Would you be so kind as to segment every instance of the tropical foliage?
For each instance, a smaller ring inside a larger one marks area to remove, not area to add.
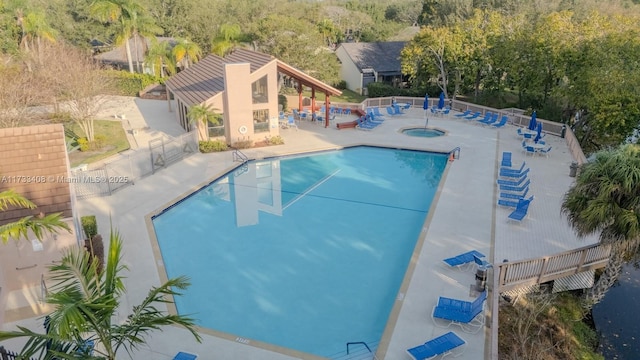
[[[210,123],[216,125],[220,124],[221,120],[221,115],[217,112],[218,110],[213,108],[213,106],[209,104],[201,104],[190,107],[187,116],[191,122],[197,125],[200,140],[208,140],[208,126]]]
[[[22,218],[16,221],[0,225],[0,238],[3,243],[7,243],[10,239],[28,239],[30,231],[37,239],[42,240],[45,233],[57,233],[61,230],[65,230],[70,231],[68,225],[63,221],[61,213],[56,213],[36,217],[30,216]],[[0,211],[5,211],[10,208],[14,207],[31,209],[35,209],[36,205],[21,195],[12,190],[0,191]]]
[[[601,151],[595,154],[595,159],[591,162],[584,164],[575,184],[565,196],[561,209],[568,217],[570,223],[579,235],[600,234],[600,243],[612,245],[612,252],[609,262],[593,287],[587,291],[585,298],[585,307],[590,308],[596,303],[600,301],[619,276],[625,256],[633,255],[638,252],[640,243],[640,145],[628,144],[615,149]]]
[[[46,301],[54,307],[53,313],[48,314],[45,334],[35,332],[19,325],[17,331],[0,331],[0,341],[15,338],[26,338],[27,342],[21,352],[21,356],[28,358],[38,356],[43,359],[77,359],[79,351],[84,349],[88,341],[94,342],[93,357],[84,354],[83,358],[115,360],[118,353],[122,354],[123,350],[130,353],[144,344],[147,336],[165,326],[176,325],[186,328],[199,342],[201,338],[195,329],[193,320],[185,316],[169,314],[158,308],[171,302],[170,297],[180,295],[180,291],[186,289],[189,284],[186,278],[182,277],[171,279],[157,287],[153,287],[139,305],[133,307],[132,311],[123,322],[116,321],[122,297],[125,293],[123,270],[128,269],[121,263],[122,241],[117,231],[111,231],[109,249],[104,270],[98,271],[98,261],[92,259],[84,249],[74,248],[65,253],[60,263],[50,266],[50,278],[53,283]]]

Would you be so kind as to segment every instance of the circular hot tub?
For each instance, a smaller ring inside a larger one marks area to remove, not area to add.
[[[408,128],[401,131],[404,135],[415,137],[427,137],[425,138],[437,137],[445,135],[445,132],[437,129],[431,128],[419,127],[414,128]]]

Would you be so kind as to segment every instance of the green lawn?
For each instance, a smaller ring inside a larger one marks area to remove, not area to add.
[[[72,168],[81,164],[86,164],[102,160],[110,156],[130,148],[130,146],[123,128],[121,122],[117,121],[103,120],[95,120],[94,125],[95,135],[103,135],[106,139],[106,143],[102,150],[88,151],[84,152],[79,150],[69,153]],[[70,130],[81,137],[85,136],[84,132],[79,128],[77,124],[72,122],[64,124],[65,128]]]

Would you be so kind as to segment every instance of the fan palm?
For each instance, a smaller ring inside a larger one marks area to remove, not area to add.
[[[45,232],[56,233],[61,229],[70,231],[68,225],[62,221],[62,214],[56,213],[40,217],[28,216],[20,219],[16,221],[0,225],[0,238],[3,243],[7,243],[10,238],[16,239],[27,238],[30,230],[38,240],[42,240],[43,236]],[[11,207],[18,207],[30,209],[36,208],[35,204],[12,190],[7,190],[0,193],[0,211],[4,211]]]
[[[596,153],[595,161],[585,164],[573,187],[565,195],[562,205],[562,210],[568,217],[570,223],[580,236],[600,232],[600,243],[612,245],[611,256],[603,272],[594,285],[585,295],[585,308],[589,309],[595,304],[600,301],[619,276],[625,256],[637,253],[640,237],[640,145],[628,144],[613,150],[606,150]]]
[[[99,272],[97,260],[92,260],[88,252],[81,248],[75,248],[66,252],[59,264],[51,265],[49,269],[53,285],[46,301],[54,306],[54,310],[46,319],[47,334],[41,334],[20,326],[17,331],[0,332],[0,342],[12,338],[29,338],[20,354],[26,359],[39,353],[40,358],[49,359],[57,358],[70,359],[78,359],[77,353],[85,346],[87,341],[93,341],[95,347],[93,356],[82,358],[115,360],[119,350],[123,349],[130,353],[145,343],[145,336],[168,325],[179,325],[190,331],[197,341],[202,341],[195,329],[193,320],[185,316],[166,314],[155,306],[171,302],[167,297],[180,295],[179,290],[184,290],[189,284],[185,277],[171,279],[158,287],[153,287],[140,305],[133,307],[133,311],[122,324],[113,323],[120,304],[120,298],[126,293],[121,272],[127,268],[121,264],[122,241],[118,233],[111,230],[110,243],[104,271]]]
[[[213,39],[211,47],[211,52],[216,55],[223,57],[232,51],[237,45],[241,40],[243,36],[240,26],[237,24],[231,24],[227,23],[221,25],[218,32],[217,36]]]
[[[215,109],[209,104],[201,104],[190,107],[188,111],[187,116],[191,122],[196,124],[198,128],[199,134],[199,138],[202,140],[208,140],[208,133],[207,128],[209,123],[218,125],[220,123],[221,117],[219,113],[217,113],[217,109]]]

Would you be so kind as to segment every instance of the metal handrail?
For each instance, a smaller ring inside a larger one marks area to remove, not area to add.
[[[347,342],[346,345],[347,351],[347,355],[349,355],[350,351],[348,350],[350,350],[349,346],[359,344],[364,345],[369,352],[369,353],[373,354],[373,359],[377,360],[377,357],[366,343],[367,342],[359,341],[357,342]]]
[[[449,154],[453,154],[454,159],[459,159],[460,157],[461,148],[459,147],[457,147],[455,148],[449,152]]]
[[[239,161],[243,163],[247,162],[248,161],[248,157],[238,149],[234,148],[233,155],[233,160],[234,162]]]

